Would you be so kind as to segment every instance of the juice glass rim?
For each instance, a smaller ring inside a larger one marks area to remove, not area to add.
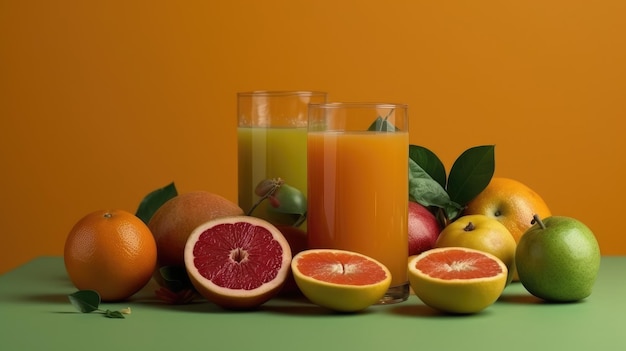
[[[408,109],[408,104],[404,103],[373,102],[328,102],[324,103],[310,103],[308,108],[334,109],[359,108],[397,108]]]
[[[249,91],[239,92],[238,91],[237,96],[241,97],[264,96],[325,96],[328,94],[322,91],[308,90],[257,90],[253,91]]]

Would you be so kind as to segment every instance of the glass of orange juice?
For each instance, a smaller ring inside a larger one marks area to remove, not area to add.
[[[407,105],[380,103],[323,103],[309,105],[308,146],[308,244],[310,248],[329,248],[355,251],[369,256],[385,264],[392,274],[391,287],[380,303],[394,303],[406,300],[410,294],[407,273],[408,247],[408,153],[409,145]]]
[[[238,204],[247,214],[265,219],[276,225],[287,225],[306,230],[306,220],[307,164],[306,159],[308,112],[308,103],[322,103],[326,101],[326,93],[313,91],[254,91],[237,93],[238,109]]]

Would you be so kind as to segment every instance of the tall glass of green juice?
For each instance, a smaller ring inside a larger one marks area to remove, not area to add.
[[[238,93],[238,204],[247,214],[267,220],[276,225],[295,226],[306,231],[307,189],[307,144],[308,104],[326,102],[327,94],[323,92],[309,91],[255,91]]]

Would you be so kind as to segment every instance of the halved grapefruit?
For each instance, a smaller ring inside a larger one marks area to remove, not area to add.
[[[292,260],[291,267],[296,283],[304,296],[317,305],[337,311],[344,312],[354,312],[362,310],[379,301],[389,288],[391,281],[391,273],[383,264],[367,256],[355,252],[332,249],[309,249],[296,254]]]
[[[191,281],[196,290],[208,300],[224,308],[231,309],[251,309],[259,306],[277,294],[282,287],[289,273],[292,256],[288,242],[277,228],[263,219],[247,216],[233,216],[214,219],[202,224],[192,231],[187,241],[184,252],[185,266]]]
[[[415,256],[410,257],[408,270],[410,284],[417,297],[428,306],[447,313],[464,314],[476,313],[493,304],[501,295],[506,285],[508,271],[506,266],[502,261],[492,254],[477,250],[459,247],[443,247],[429,250]]]

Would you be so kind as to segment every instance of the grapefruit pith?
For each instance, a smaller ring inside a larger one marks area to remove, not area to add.
[[[428,306],[447,313],[464,314],[476,313],[486,308],[495,302],[501,295],[506,285],[508,271],[506,266],[502,261],[492,254],[478,250],[460,247],[446,247],[442,248],[436,248],[411,257],[409,261],[409,281],[417,297]]]
[[[301,252],[294,256],[291,264],[293,275],[298,286],[304,296],[317,305],[341,312],[354,312],[362,310],[379,301],[387,291],[391,283],[391,273],[383,264],[367,256],[355,252],[332,249],[310,249]]]
[[[231,309],[249,309],[258,307],[280,291],[288,275],[292,256],[288,242],[277,228],[265,220],[248,216],[234,216],[214,219],[198,226],[190,235],[187,241],[184,252],[185,266],[191,282],[197,291],[208,300],[224,308]]]

